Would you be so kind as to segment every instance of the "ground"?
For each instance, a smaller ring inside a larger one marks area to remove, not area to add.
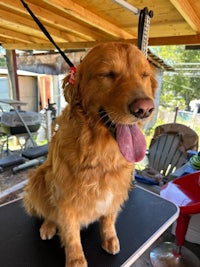
[[[9,169],[1,173],[0,174],[0,196],[6,190],[25,180],[28,178],[28,174],[32,168],[27,169],[22,171],[20,171],[15,174],[12,173],[11,169]],[[0,198],[0,204],[10,201],[16,198],[18,198],[19,194],[22,192],[22,188],[21,190],[16,190],[18,191],[9,194],[5,197]]]

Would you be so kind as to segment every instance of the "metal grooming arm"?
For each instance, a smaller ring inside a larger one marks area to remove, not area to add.
[[[150,27],[150,20],[153,16],[153,11],[148,11],[148,8],[146,7],[142,10],[140,10],[139,20],[138,31],[138,47],[143,53],[147,58],[148,46],[149,31]]]
[[[133,6],[127,2],[123,0],[112,0],[115,2],[125,8],[130,11],[136,15],[139,15],[140,13],[140,9],[137,8]]]
[[[128,10],[138,16],[139,16],[138,31],[138,47],[143,53],[147,58],[148,46],[148,39],[150,24],[150,20],[153,16],[153,11],[149,11],[147,7],[141,10],[140,9],[135,7],[123,0],[112,0],[115,2]]]

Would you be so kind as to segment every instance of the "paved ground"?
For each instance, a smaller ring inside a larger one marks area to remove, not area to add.
[[[21,193],[22,193],[23,189],[18,190],[11,193],[8,192],[13,190],[11,189],[16,186],[27,179],[28,179],[28,176],[29,172],[34,168],[30,168],[25,170],[17,172],[16,174],[13,174],[11,170],[7,170],[2,173],[0,173],[0,205],[15,199],[18,198]],[[5,195],[7,196],[4,196]]]
[[[15,174],[13,174],[11,170],[7,170],[2,173],[0,173],[0,192],[1,192],[9,188],[26,179],[27,179],[28,175],[29,170],[24,170],[19,172]]]

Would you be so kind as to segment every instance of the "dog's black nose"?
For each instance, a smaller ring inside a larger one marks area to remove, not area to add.
[[[136,117],[141,119],[149,117],[153,111],[155,107],[154,108],[154,103],[152,99],[148,98],[142,98],[134,101],[129,105],[129,109],[131,113],[132,114]]]

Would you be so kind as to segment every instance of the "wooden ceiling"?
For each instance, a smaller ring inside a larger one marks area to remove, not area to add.
[[[29,7],[45,26],[57,44],[63,49],[75,49],[91,47],[100,42],[104,42],[113,40],[126,40],[135,43],[137,39],[138,17],[128,10],[119,5],[112,0],[25,0]],[[128,3],[140,9],[146,7],[154,12],[154,16],[151,20],[151,24],[149,36],[149,45],[171,45],[176,44],[195,45],[200,44],[200,0],[155,0],[151,1],[147,0],[127,0]],[[5,49],[36,50],[49,50],[54,48],[38,27],[22,4],[20,0],[0,0],[0,43]]]

